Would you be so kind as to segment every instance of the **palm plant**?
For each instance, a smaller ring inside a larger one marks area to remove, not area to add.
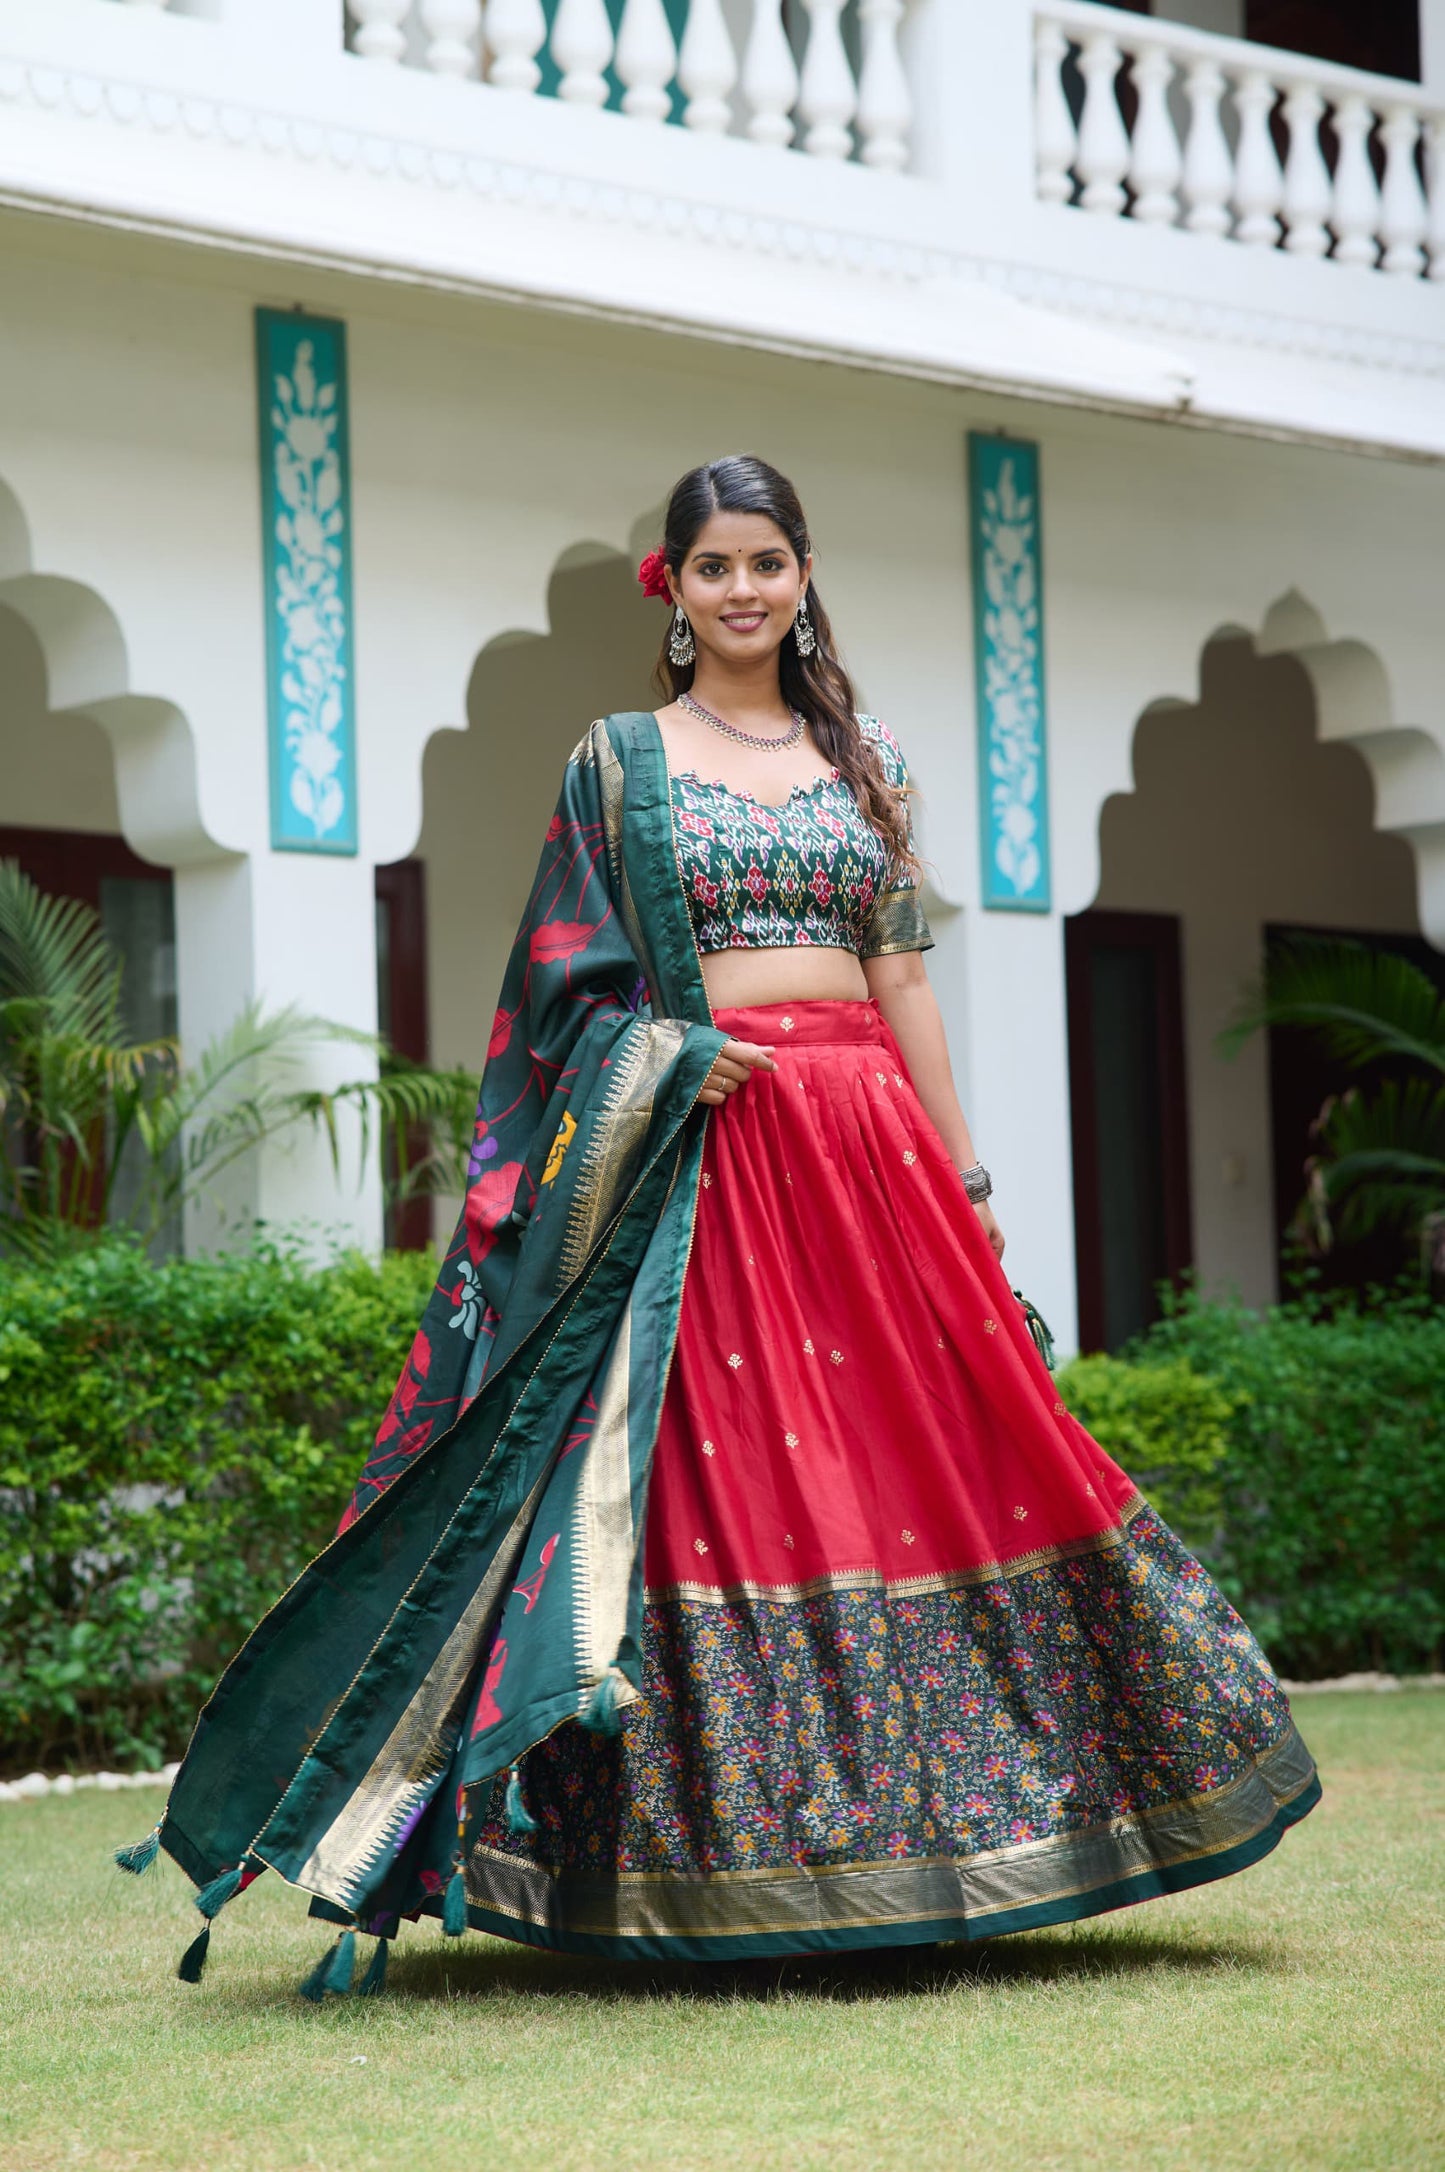
[[[295,1087],[285,1076],[318,1041],[344,1040],[377,1051],[375,1039],[290,1007],[269,1011],[254,1003],[189,1066],[176,1039],[137,1042],[127,1031],[121,999],[122,962],[90,906],[46,895],[12,862],[0,863],[0,1248],[42,1253],[109,1219],[124,1156],[141,1171],[126,1217],[139,1237],[151,1241],[184,1200],[206,1190],[228,1166],[275,1134],[306,1121],[324,1129],[339,1169],[341,1108],[359,1111],[363,1164],[380,1125],[393,1141],[394,1184],[402,1192],[461,1186],[470,1141],[475,1083],[462,1073],[410,1064],[380,1047],[380,1073],[326,1090]]]
[[[1308,1193],[1301,1211],[1301,1229],[1320,1251],[1391,1227],[1417,1238],[1439,1272],[1445,1265],[1445,997],[1422,969],[1397,954],[1343,938],[1296,936],[1282,939],[1270,949],[1262,987],[1250,994],[1220,1040],[1230,1054],[1262,1026],[1311,1029],[1337,1059],[1362,1075],[1362,1083],[1326,1101],[1313,1127],[1318,1150],[1307,1165]]]

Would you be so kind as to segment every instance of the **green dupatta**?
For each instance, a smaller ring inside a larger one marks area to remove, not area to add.
[[[391,1929],[398,1914],[446,1904],[447,1928],[465,1923],[461,1870],[471,1801],[483,1808],[496,1775],[564,1720],[610,1729],[641,1687],[641,1519],[690,1244],[704,1137],[697,1097],[725,1036],[713,1027],[677,866],[667,765],[655,719],[640,711],[598,721],[572,756],[506,977],[483,1078],[467,1200],[412,1352],[343,1528],[249,1637],[201,1714],[158,1832],[159,1841],[198,1884],[207,1920],[247,1876],[268,1867],[316,1897],[316,1911],[364,1928]]]

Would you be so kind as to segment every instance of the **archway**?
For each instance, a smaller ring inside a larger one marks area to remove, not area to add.
[[[131,1032],[145,1040],[177,1032],[181,1017],[176,870],[203,882],[228,856],[207,836],[200,819],[193,741],[185,719],[172,703],[131,689],[122,630],[103,598],[81,583],[35,568],[27,524],[13,494],[0,484],[0,856],[15,860],[47,892],[79,898],[97,910],[124,963],[123,999]],[[125,1215],[124,1184],[117,1191],[116,1212]]]
[[[1089,910],[1068,922],[1071,1081],[1082,1344],[1113,1347],[1153,1316],[1155,1280],[1190,1264],[1206,1287],[1234,1289],[1250,1303],[1268,1302],[1277,1292],[1282,1209],[1302,1186],[1306,1118],[1285,1116],[1279,1068],[1262,1036],[1230,1063],[1219,1055],[1215,1038],[1258,971],[1270,930],[1298,926],[1418,943],[1437,899],[1445,759],[1425,732],[1395,723],[1381,661],[1360,643],[1332,642],[1304,599],[1289,595],[1270,611],[1258,636],[1224,628],[1203,647],[1197,701],[1156,703],[1137,722],[1132,748],[1133,790],[1107,799],[1099,817],[1100,882]]]

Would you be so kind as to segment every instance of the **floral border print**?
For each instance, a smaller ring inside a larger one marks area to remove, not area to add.
[[[335,320],[262,308],[256,312],[270,769],[271,843],[275,849],[355,855],[357,834],[351,532],[345,325]]]
[[[971,432],[968,442],[978,723],[979,791],[983,905],[989,909],[1044,911],[1051,909],[1039,499],[1039,447],[1030,442]]]

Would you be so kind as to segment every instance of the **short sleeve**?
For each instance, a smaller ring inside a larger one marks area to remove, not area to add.
[[[865,927],[859,955],[862,960],[933,947],[933,938],[923,911],[917,877],[909,868],[895,868],[874,906]],[[911,847],[912,825],[907,798],[908,770],[896,737],[875,717],[859,715],[858,722],[864,737],[877,748],[887,784],[901,799]]]

